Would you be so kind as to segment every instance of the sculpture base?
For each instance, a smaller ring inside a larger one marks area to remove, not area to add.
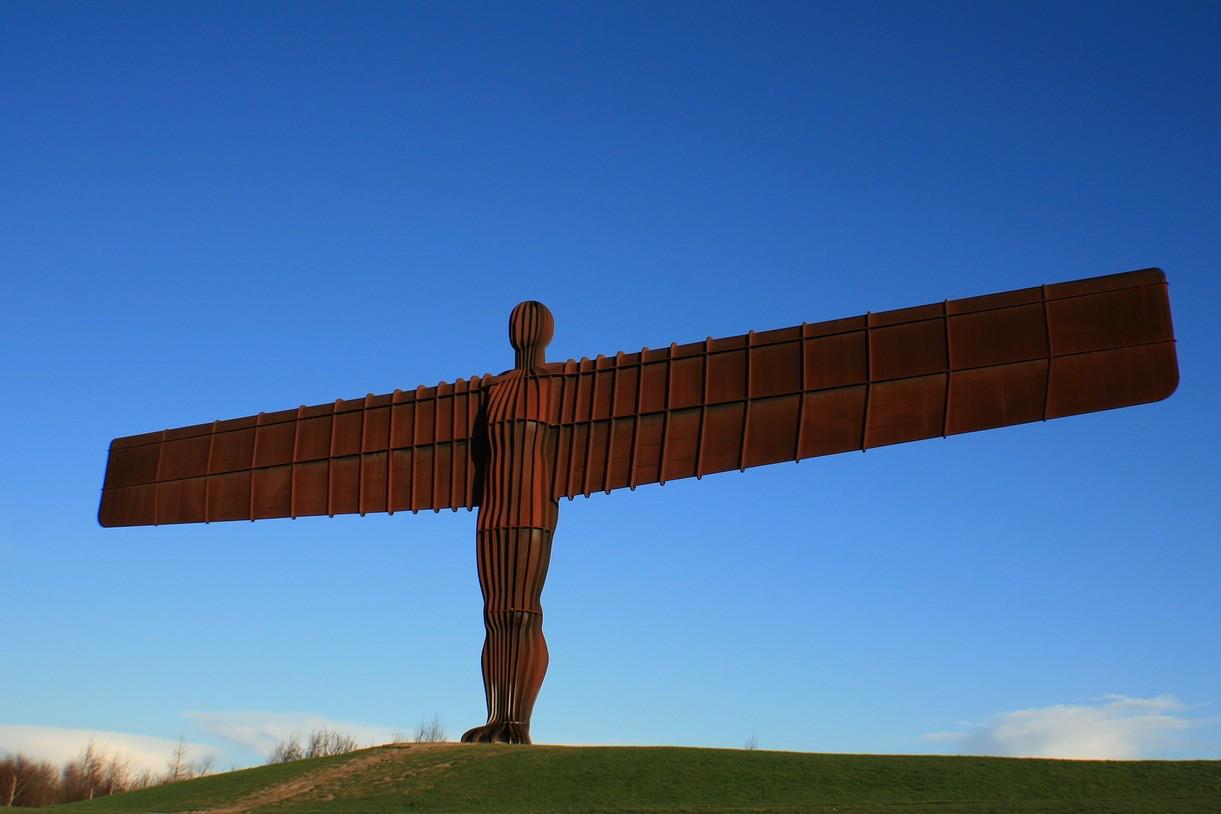
[[[461,738],[462,743],[495,743],[518,744],[530,744],[529,725],[516,722],[491,722],[484,725],[470,729]]]

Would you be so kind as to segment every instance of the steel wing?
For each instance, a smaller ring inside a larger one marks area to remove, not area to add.
[[[1006,426],[1156,401],[1171,395],[1178,383],[1178,371],[1165,274],[1158,269],[1147,269],[731,337],[552,365],[560,429],[555,450],[553,495],[559,498],[793,460]]]
[[[487,376],[416,389],[316,405],[116,439],[111,443],[98,518],[102,526],[130,526],[395,511],[474,507],[478,502],[473,438],[483,390],[492,379]]]

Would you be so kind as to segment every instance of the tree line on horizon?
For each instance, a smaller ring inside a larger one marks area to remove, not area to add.
[[[212,773],[213,761],[211,756],[192,762],[184,738],[180,739],[164,770],[160,773],[141,768],[117,754],[111,754],[90,741],[80,755],[59,768],[49,761],[32,759],[20,753],[0,755],[0,807],[39,807],[92,799],[200,777]],[[267,761],[271,764],[350,753],[362,747],[354,736],[326,728],[317,728],[305,737],[294,734],[277,743]],[[410,739],[396,731],[394,742],[410,741],[418,743],[444,742],[445,738],[444,726],[435,714],[431,721],[426,720],[417,725]]]
[[[140,767],[117,754],[111,754],[90,741],[79,756],[58,768],[49,761],[33,759],[19,753],[0,756],[0,807],[39,807],[91,799],[150,787],[206,775],[212,771],[212,757],[191,761],[184,739],[180,739],[166,767],[162,772]]]

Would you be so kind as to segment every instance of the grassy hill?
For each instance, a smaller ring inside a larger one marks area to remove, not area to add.
[[[1041,812],[1061,814],[1072,812],[1221,812],[1221,761],[1067,761],[972,757],[866,756],[657,747],[592,747],[404,744],[372,748],[346,755],[243,770],[45,810],[85,814],[205,811],[293,814],[381,814],[385,812],[691,812],[701,814],[732,812],[866,812],[874,814]]]

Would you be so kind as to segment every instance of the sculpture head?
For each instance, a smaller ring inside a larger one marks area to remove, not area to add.
[[[509,340],[515,351],[515,367],[521,369],[540,367],[544,364],[546,347],[551,341],[554,330],[554,319],[548,308],[540,302],[529,300],[519,303],[511,312],[509,320]]]

